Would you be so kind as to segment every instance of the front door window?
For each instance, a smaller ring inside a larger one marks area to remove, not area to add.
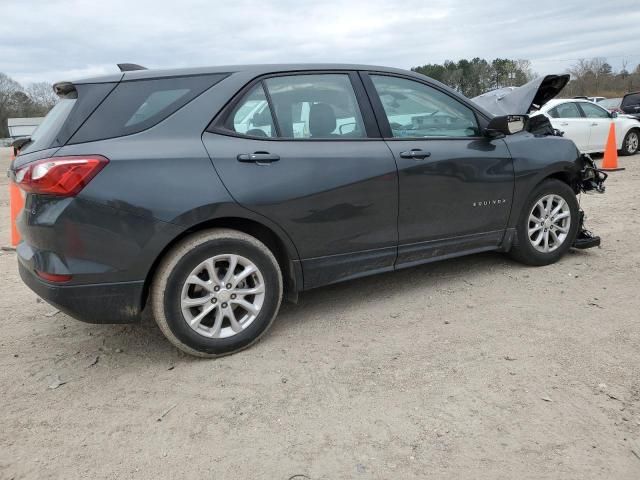
[[[372,80],[384,108],[394,138],[454,137],[473,137],[479,135],[478,123],[472,110],[450,96],[424,84],[403,78],[377,75],[371,75]]]

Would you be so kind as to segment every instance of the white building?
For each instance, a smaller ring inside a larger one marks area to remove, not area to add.
[[[15,138],[25,136],[30,136],[44,119],[44,117],[33,117],[29,118],[9,118],[7,119],[9,135],[11,138]]]

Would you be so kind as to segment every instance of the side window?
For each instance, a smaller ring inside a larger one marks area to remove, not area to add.
[[[433,88],[418,82],[396,77],[376,75],[370,75],[383,106],[390,125],[393,137],[471,137],[480,135],[476,117],[472,110],[452,97]]]
[[[276,119],[282,137],[297,139],[322,139],[365,138],[366,134],[360,110],[348,74],[305,74],[267,78],[264,82],[273,106]]]
[[[275,137],[276,135],[271,112],[262,84],[258,83],[237,105],[226,119],[224,127],[228,130],[244,135],[258,137]]]
[[[586,117],[591,118],[609,118],[609,113],[602,108],[594,104],[585,102],[580,102],[580,106],[582,109]]]
[[[559,115],[557,107],[551,109],[546,113],[553,118],[559,118]]]
[[[579,111],[577,105],[574,103],[570,102],[568,103],[564,103],[559,105],[555,108],[557,116],[553,118],[583,118]]]
[[[156,125],[181,108],[209,88],[227,76],[226,74],[205,75],[138,80],[126,80],[119,83],[73,136],[70,143],[79,143],[122,136],[140,132]]]

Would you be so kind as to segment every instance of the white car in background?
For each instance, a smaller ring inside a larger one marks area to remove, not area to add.
[[[618,116],[615,112],[611,113],[597,104],[587,100],[575,99],[555,99],[547,102],[537,111],[530,116],[544,115],[548,118],[555,129],[564,132],[564,136],[573,140],[580,151],[584,153],[599,153],[605,150],[611,123],[615,123],[616,143],[619,152],[623,155],[632,155],[638,152],[640,141],[640,121],[626,116]]]

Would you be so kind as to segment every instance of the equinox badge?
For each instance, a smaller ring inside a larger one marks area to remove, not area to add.
[[[477,202],[473,202],[473,207],[483,207],[501,205],[506,204],[506,199],[495,199],[493,200],[481,201]]]

